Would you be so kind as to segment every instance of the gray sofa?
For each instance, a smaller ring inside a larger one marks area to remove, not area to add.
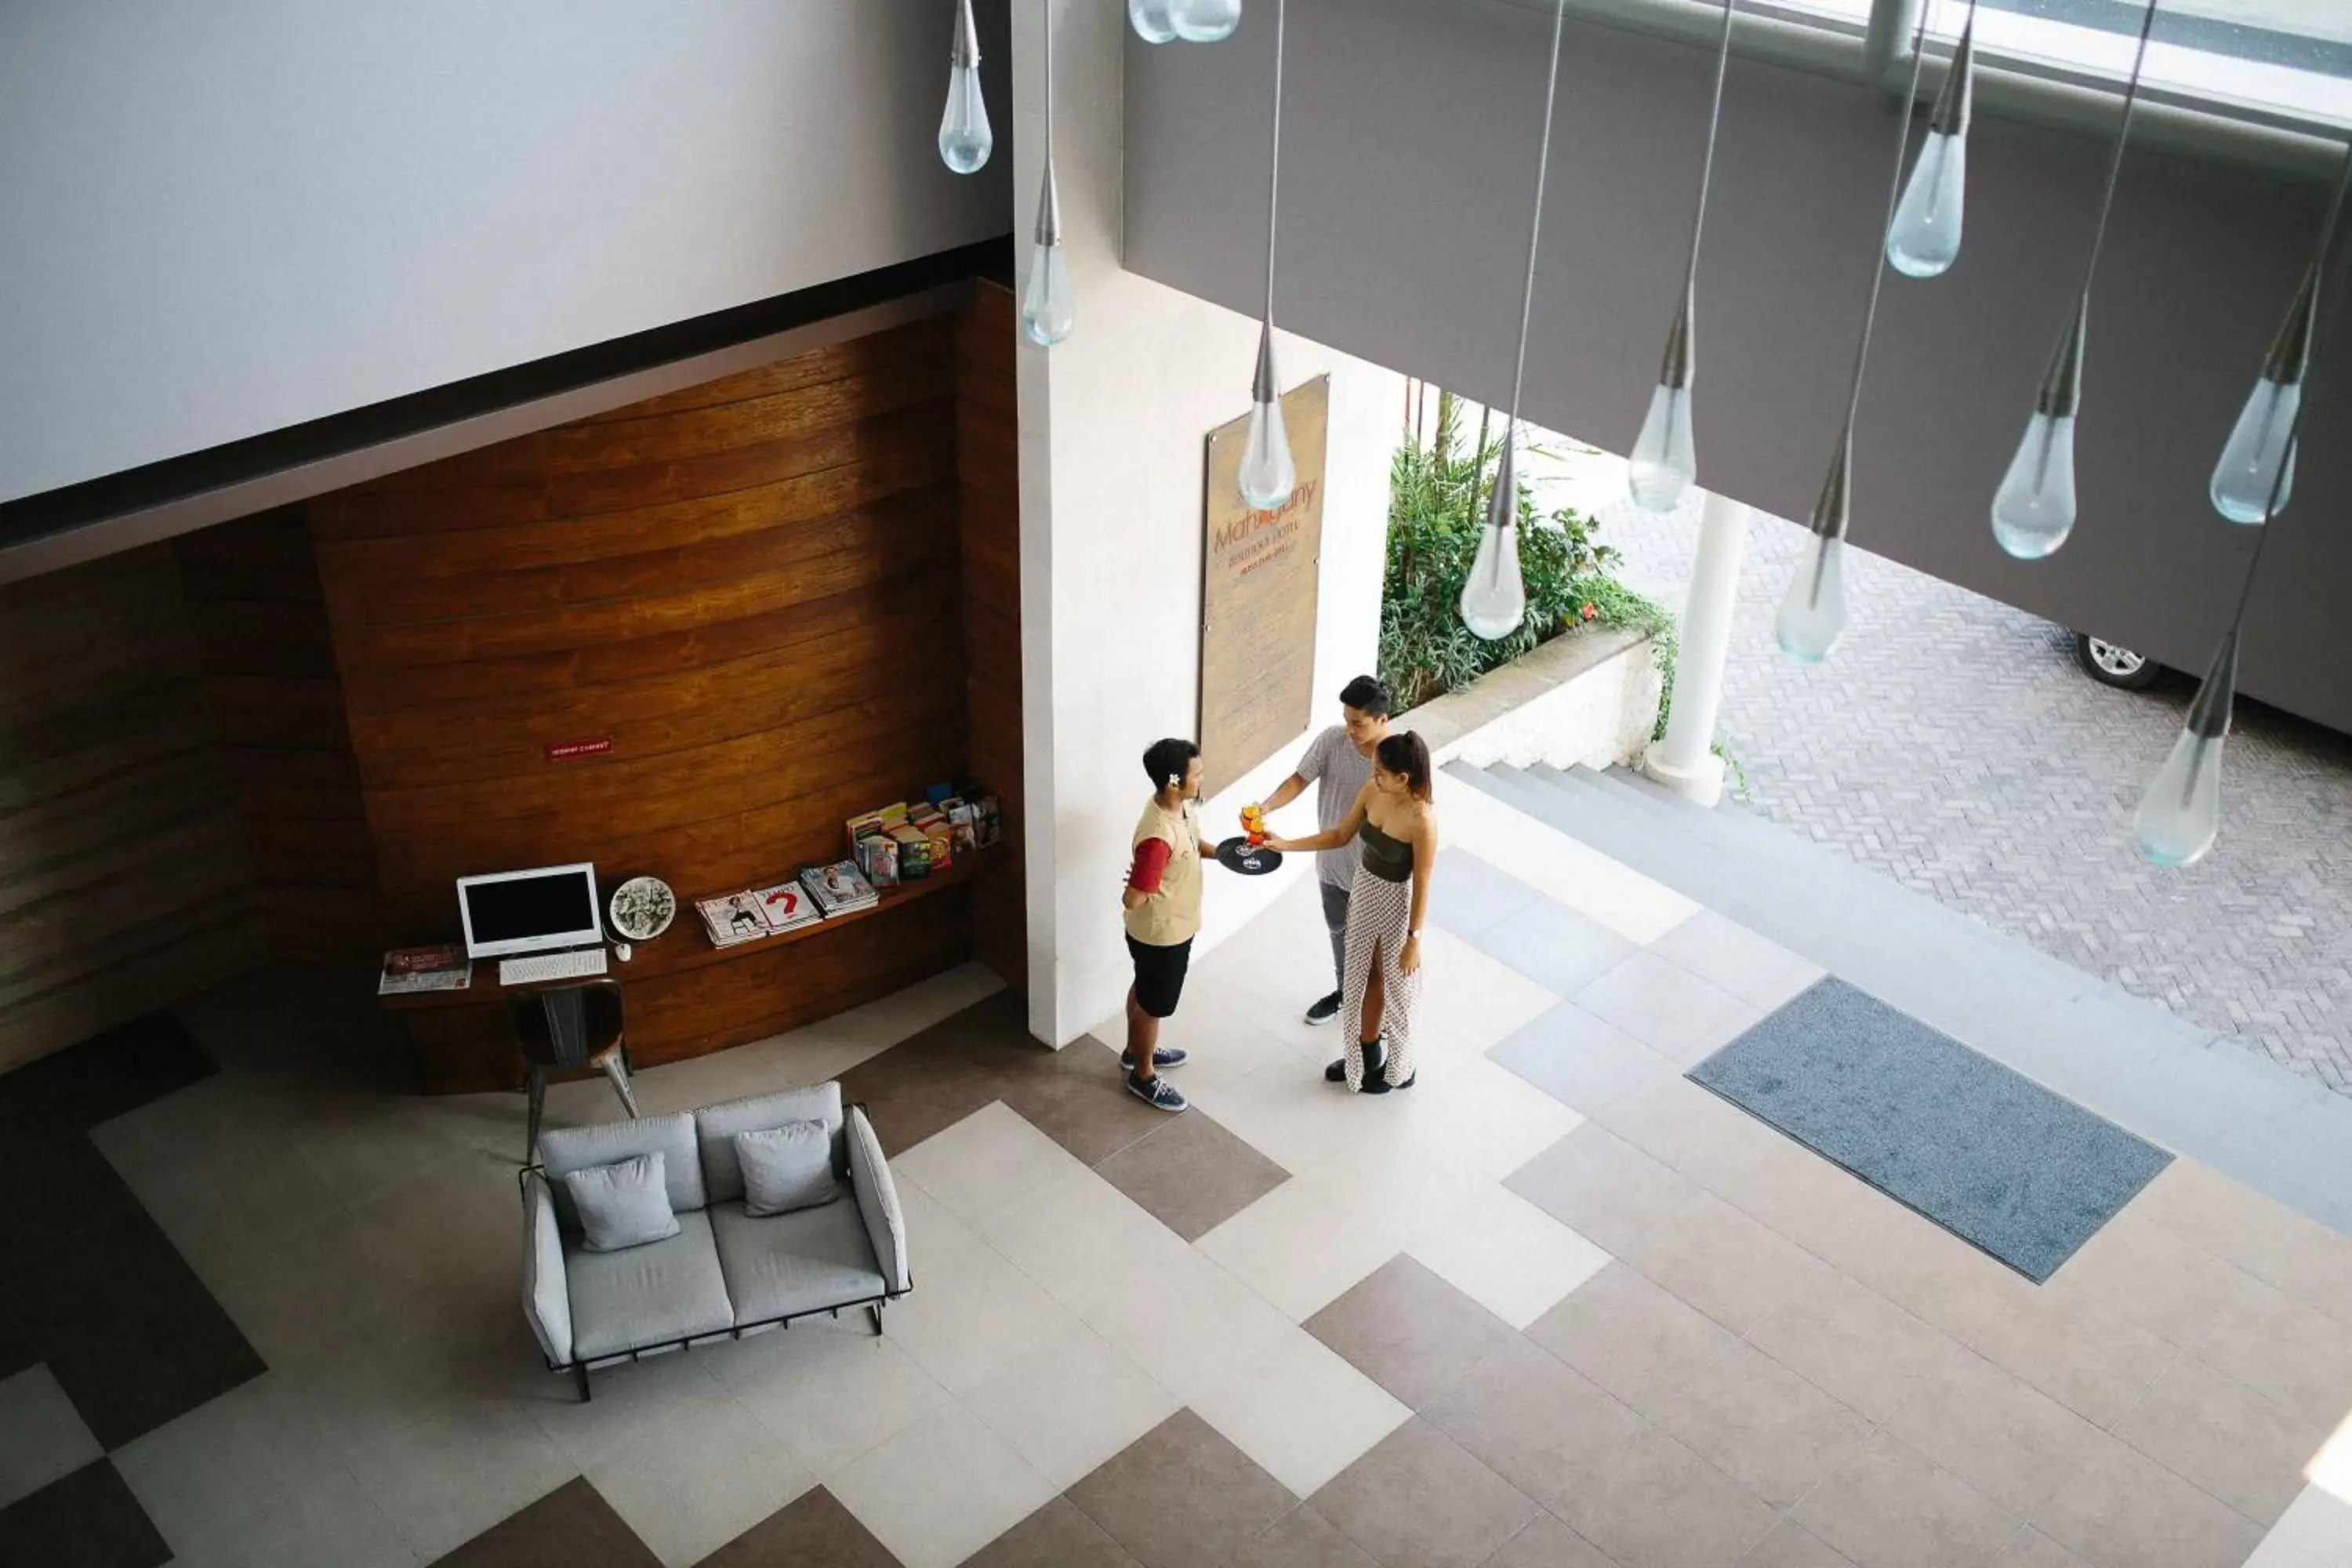
[[[883,1305],[911,1289],[906,1228],[896,1189],[875,1133],[861,1108],[844,1110],[838,1083],[828,1082],[661,1116],[544,1131],[539,1142],[541,1163],[523,1171],[525,1315],[551,1370],[573,1371],[584,1402],[590,1370],[658,1352],[752,1333],[814,1314],[865,1306],[878,1335]],[[586,1249],[562,1178],[571,1172],[614,1163],[653,1150],[661,1152],[669,1205],[681,1228],[667,1239],[609,1253]],[[832,1137],[834,1177],[847,1189],[832,1203],[764,1218],[748,1215],[733,1134],[777,1127],[788,1121],[823,1121]]]

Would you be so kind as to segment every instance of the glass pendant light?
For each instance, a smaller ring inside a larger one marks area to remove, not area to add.
[[[1242,13],[1242,0],[1169,0],[1165,8],[1176,37],[1191,42],[1217,42],[1228,37],[1238,26]]]
[[[2158,0],[2147,0],[2080,289],[2050,361],[2019,445],[1989,510],[1990,525],[1997,544],[2014,559],[2032,561],[2047,558],[2063,545],[2073,530],[2078,513],[2074,445],[2075,418],[2081,396],[2084,335],[2091,292],[2131,127]]]
[[[1930,116],[1927,131],[1885,244],[1887,261],[1908,278],[1927,279],[1940,275],[1955,262],[1961,245],[1967,142],[1971,106],[1974,66],[1973,28],[1976,3],[1970,0],[1965,24]]]
[[[1683,292],[1668,333],[1658,382],[1631,456],[1628,470],[1629,490],[1637,506],[1654,512],[1672,511],[1696,477],[1695,435],[1692,425],[1693,325],[1696,264],[1717,142],[1735,12],[1734,0],[1726,0],[1709,122]]]
[[[1845,415],[1809,525],[1812,537],[1802,552],[1775,616],[1775,640],[1787,658],[1810,665],[1826,659],[1848,624],[1843,572],[1850,521],[1853,436],[1886,268],[1885,257],[1902,187],[1912,114],[1921,79],[1927,5],[1921,5],[1912,43],[1913,69],[1902,112],[1898,114],[1893,173],[1880,233],[1873,250],[1873,278],[1857,345]]]
[[[1280,403],[1281,392],[1273,355],[1272,321],[1277,232],[1282,93],[1286,32],[1286,0],[1276,0],[1276,19],[1271,148],[1269,159],[1269,206],[1264,312],[1253,384],[1253,406],[1237,478],[1243,500],[1254,508],[1271,510],[1287,501],[1297,480]]]
[[[937,140],[941,161],[954,173],[969,175],[987,163],[993,142],[978,68],[980,57],[971,0],[959,0],[951,51],[950,83]]]
[[[1171,0],[1128,0],[1129,16],[1134,31],[1148,43],[1161,44],[1173,40],[1177,36],[1171,14]]]
[[[2190,708],[2179,737],[2142,798],[2135,816],[2135,832],[2144,856],[2164,867],[2188,867],[2208,852],[2218,837],[2221,807],[2220,791],[2222,754],[2233,705],[2240,634],[2234,626],[2225,637]]]
[[[2081,297],[2048,367],[2022,438],[1993,500],[1990,521],[1998,543],[2009,555],[2021,560],[2039,560],[2058,549],[2073,528],[2076,514],[2074,444],[2074,413],[2080,392],[2084,323],[2089,301],[2087,293]]]
[[[2295,421],[2310,354],[2313,301],[2317,280],[2316,263],[2305,274],[2293,305],[2275,336],[2260,375],[2241,413],[2213,471],[2209,489],[2213,507],[2225,519],[2235,523],[2258,524],[2284,509],[2292,489],[2294,454],[2286,434]],[[2273,489],[2278,492],[2274,507],[2268,502]]]
[[[1051,3],[1040,7],[1044,16],[1045,126],[1045,160],[1029,271],[1020,315],[1024,334],[1040,346],[1049,348],[1067,338],[1076,324],[1074,294],[1062,247],[1058,193],[1054,161],[1054,12]]]
[[[1526,593],[1519,562],[1517,489],[1515,453],[1518,411],[1522,392],[1557,88],[1559,60],[1564,26],[1565,0],[1556,0],[1555,13],[1511,399],[1480,542],[1456,607],[1466,627],[1481,640],[1496,641],[1516,632],[1525,618]]]

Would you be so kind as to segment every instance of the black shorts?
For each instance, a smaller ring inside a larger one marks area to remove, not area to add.
[[[1142,1010],[1154,1018],[1167,1018],[1176,1010],[1188,969],[1191,939],[1171,945],[1146,944],[1129,935],[1126,942],[1134,962],[1136,998]]]

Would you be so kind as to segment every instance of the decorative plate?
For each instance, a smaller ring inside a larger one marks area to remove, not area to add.
[[[630,942],[646,942],[661,935],[672,923],[677,906],[674,892],[662,879],[650,876],[637,876],[624,882],[613,892],[609,903],[610,921],[615,932]]]

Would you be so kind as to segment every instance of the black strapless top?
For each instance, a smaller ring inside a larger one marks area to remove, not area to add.
[[[1390,837],[1366,820],[1360,830],[1361,868],[1385,880],[1401,883],[1411,880],[1414,867],[1414,853],[1412,845]]]

